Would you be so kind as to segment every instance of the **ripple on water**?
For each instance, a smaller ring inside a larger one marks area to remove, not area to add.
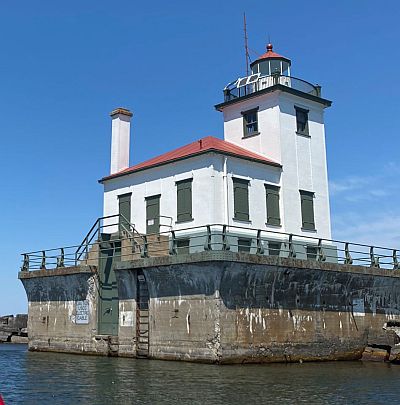
[[[0,390],[7,404],[136,404],[177,403],[181,404],[270,403],[344,404],[359,403],[397,403],[400,396],[400,388],[397,381],[400,376],[400,366],[377,363],[345,362],[231,366],[218,366],[177,362],[169,362],[45,353],[29,353],[24,345],[0,345]]]

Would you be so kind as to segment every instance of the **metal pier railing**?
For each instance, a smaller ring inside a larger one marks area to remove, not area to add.
[[[102,241],[102,234],[112,234],[111,244],[118,247],[117,253],[121,260],[134,260],[142,258],[167,255],[177,255],[208,251],[227,251],[310,260],[348,265],[359,265],[371,267],[396,270],[400,269],[398,251],[397,249],[329,239],[318,238],[269,230],[222,224],[215,224],[177,229],[172,229],[172,225],[167,225],[167,230],[154,234],[142,234],[121,214],[98,218],[92,227],[79,245],[65,246],[59,248],[23,253],[22,271],[41,270],[91,264],[97,265]]]

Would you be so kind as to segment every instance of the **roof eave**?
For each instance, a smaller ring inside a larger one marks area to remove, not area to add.
[[[264,56],[266,57],[261,57],[257,59],[250,63],[250,67],[254,66],[255,64],[265,60],[272,59],[277,60],[275,59],[283,60],[289,63],[290,66],[291,64],[291,60],[283,56]]]
[[[162,166],[168,164],[187,159],[193,157],[208,153],[215,153],[225,155],[255,162],[272,166],[279,168],[283,168],[281,164],[271,161],[267,161],[253,157],[247,157],[231,152],[227,152],[212,148],[201,151],[201,150],[191,154],[181,157],[172,159],[162,162],[157,163],[141,168],[131,170],[114,174],[103,178],[97,181],[102,184],[106,181],[112,180],[120,177],[146,170]]]

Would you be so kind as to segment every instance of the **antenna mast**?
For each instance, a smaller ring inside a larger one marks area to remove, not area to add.
[[[247,32],[246,15],[244,11],[244,37],[245,49],[246,67],[246,75],[249,76],[249,66],[248,61],[249,61],[248,42]]]

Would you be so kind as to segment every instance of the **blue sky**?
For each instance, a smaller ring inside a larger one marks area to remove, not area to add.
[[[37,2],[23,0],[18,2],[3,2],[0,9],[0,46],[3,54],[0,63],[0,147],[2,232],[1,243],[0,314],[26,312],[25,292],[17,278],[21,252],[78,243],[102,210],[102,187],[96,181],[109,172],[110,124],[109,111],[118,106],[128,107],[134,112],[131,163],[138,162],[207,135],[222,137],[222,117],[212,106],[221,101],[224,84],[245,73],[243,44],[242,13],[247,12],[249,44],[252,59],[263,53],[269,36],[276,51],[292,59],[292,75],[322,85],[323,95],[334,103],[326,112],[326,131],[333,231],[336,238],[400,247],[400,206],[398,202],[400,187],[399,131],[398,127],[400,82],[398,73],[400,60],[399,33],[400,4],[396,1],[385,1],[384,6],[377,6],[376,1],[304,1],[300,4],[292,1],[269,2],[211,1],[122,1],[117,2],[97,0],[58,2],[44,0]]]

